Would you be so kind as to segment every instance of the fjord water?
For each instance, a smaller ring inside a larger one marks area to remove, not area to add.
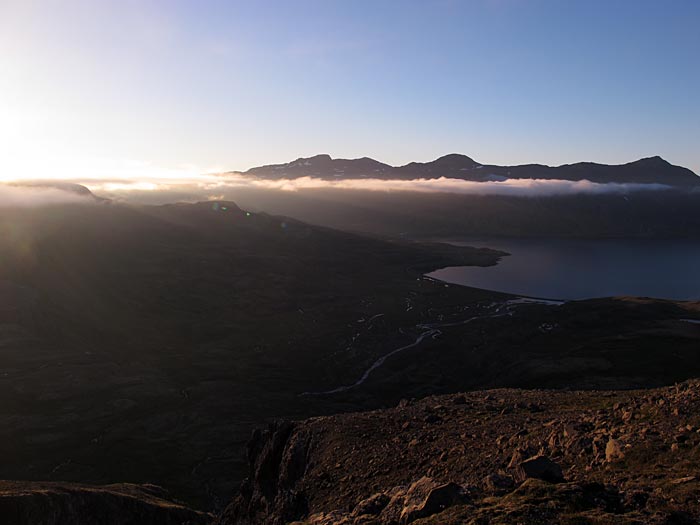
[[[480,238],[442,241],[457,245],[495,248],[512,254],[502,258],[495,267],[448,267],[429,273],[429,277],[456,284],[532,297],[570,300],[624,295],[682,300],[700,300],[700,240],[600,240]]]

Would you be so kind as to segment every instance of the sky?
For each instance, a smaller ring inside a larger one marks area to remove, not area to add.
[[[582,0],[361,1],[309,0],[282,1],[0,0],[0,179],[39,178],[121,179],[184,178],[207,172],[238,170],[323,153],[342,158],[369,156],[394,165],[431,160],[446,153],[461,152],[482,163],[513,164],[536,162],[555,165],[586,160],[616,164],[656,155],[700,173],[700,1]]]

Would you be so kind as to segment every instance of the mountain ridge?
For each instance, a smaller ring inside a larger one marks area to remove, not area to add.
[[[688,168],[671,164],[660,156],[645,157],[628,163],[613,165],[587,161],[553,166],[535,163],[510,166],[506,165],[482,164],[463,154],[451,153],[429,162],[411,162],[401,166],[392,166],[368,157],[353,159],[332,158],[329,154],[320,154],[309,157],[300,157],[288,163],[259,166],[243,172],[230,172],[267,179],[291,179],[310,176],[330,180],[358,179],[405,180],[422,178],[435,179],[442,177],[459,179],[477,182],[498,181],[509,179],[538,179],[578,181],[585,180],[600,183],[621,183],[660,184],[685,187],[700,186],[700,177]]]

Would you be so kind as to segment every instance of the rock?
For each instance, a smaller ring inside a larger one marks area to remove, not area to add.
[[[514,479],[510,476],[497,473],[493,473],[486,476],[483,481],[483,484],[486,490],[494,491],[498,491],[509,490],[513,488],[515,484]]]
[[[605,449],[605,455],[606,461],[610,462],[618,460],[623,458],[625,456],[622,444],[616,439],[610,438],[607,443]]]
[[[358,503],[352,513],[353,516],[370,515],[375,516],[381,513],[388,504],[391,498],[386,493],[379,493],[363,500]]]
[[[346,517],[342,513],[334,511],[335,512],[323,513],[316,513],[306,518],[303,522],[299,521],[292,522],[288,525],[338,525],[345,524],[349,525],[350,523]]]
[[[633,491],[625,495],[624,502],[625,507],[629,509],[633,509],[638,510],[645,508],[649,499],[649,495],[647,492],[636,490],[638,491]]]
[[[571,439],[575,438],[577,437],[579,433],[575,426],[572,424],[566,424],[563,429],[563,433],[564,437]]]
[[[458,395],[454,397],[452,401],[454,405],[463,405],[467,404],[467,397],[464,395]]]
[[[564,481],[564,477],[560,466],[545,455],[540,455],[521,462],[516,469],[515,476],[518,481],[523,481],[529,478],[533,478],[555,483]]]
[[[441,422],[442,420],[439,415],[433,414],[428,414],[424,419],[425,422],[429,424],[433,424]]]
[[[692,482],[697,480],[697,476],[685,476],[687,477],[678,478],[671,481],[672,484],[682,484]]]
[[[439,513],[451,506],[468,503],[470,498],[467,493],[462,487],[455,483],[438,484],[429,477],[424,477],[411,485],[403,498],[404,506],[401,512],[399,521],[403,524],[408,524],[418,519],[423,518]]]
[[[525,458],[525,457],[520,449],[515,449],[511,456],[511,458],[507,466],[508,469],[516,468]]]

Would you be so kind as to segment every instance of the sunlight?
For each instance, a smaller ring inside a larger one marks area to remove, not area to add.
[[[154,182],[191,182],[201,179],[202,173],[214,171],[193,165],[164,166],[145,161],[128,158],[116,158],[86,154],[80,151],[79,146],[56,139],[62,129],[68,130],[72,124],[70,116],[44,111],[40,113],[23,107],[21,111],[0,102],[0,182],[47,179],[79,182],[130,185],[138,183],[133,189],[155,189]]]
[[[32,134],[28,128],[34,126],[30,118],[0,107],[0,182],[9,182],[25,180],[59,180],[79,182],[89,185],[93,183],[108,185],[113,189],[124,189],[128,187],[141,190],[156,189],[156,182],[190,182],[200,179],[203,169],[195,166],[161,166],[148,162],[131,159],[119,159],[81,154],[62,145],[31,139]]]

